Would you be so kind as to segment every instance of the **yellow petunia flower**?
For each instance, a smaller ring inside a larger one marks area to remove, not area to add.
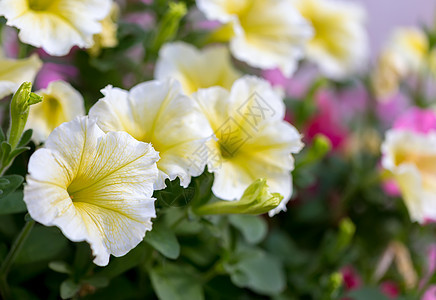
[[[151,230],[151,218],[155,217],[154,199],[152,198],[153,186],[158,174],[156,163],[159,157],[150,144],[139,142],[124,132],[113,132],[105,133],[96,125],[96,121],[85,117],[78,117],[72,121],[57,127],[46,141],[45,147],[38,150],[31,156],[28,167],[29,173],[26,179],[27,183],[24,189],[24,200],[33,219],[47,226],[58,226],[65,236],[74,242],[85,241],[89,243],[95,256],[94,263],[100,266],[108,265],[110,254],[117,256],[124,255],[142,241],[146,231]]]
[[[379,57],[375,68],[372,73],[371,78],[373,88],[376,96],[382,100],[387,98],[397,92],[400,83],[406,76],[423,74],[428,71],[432,73],[434,66],[432,62],[434,59],[433,54],[430,52],[428,39],[426,35],[421,29],[413,27],[405,27],[396,30],[382,51]]]
[[[436,220],[436,132],[433,130],[427,133],[419,133],[407,130],[390,129],[386,134],[386,138],[382,146],[383,157],[382,162],[383,167],[391,172],[394,179],[400,189],[412,220],[421,223],[432,220]]]
[[[15,92],[18,88],[23,82],[33,82],[36,75],[42,66],[42,62],[36,54],[24,59],[12,59],[4,57],[0,49],[0,99]]]
[[[270,211],[271,216],[285,209],[292,193],[292,181],[291,172],[294,167],[294,160],[290,153],[298,153],[302,147],[301,136],[293,126],[283,120],[285,112],[284,103],[268,83],[260,78],[245,76],[235,82],[230,92],[220,87],[214,87],[200,90],[192,96],[197,102],[208,119],[217,140],[208,141],[207,147],[209,155],[208,160],[208,167],[215,175],[212,191],[218,197],[225,200],[239,200],[247,187],[259,178],[265,178],[271,191],[282,195],[283,199],[278,207]]]
[[[96,56],[100,54],[102,48],[112,48],[117,46],[118,44],[117,34],[118,26],[116,22],[119,18],[120,8],[118,4],[114,2],[112,5],[110,13],[101,21],[102,29],[100,33],[94,35],[94,45],[89,49],[90,55]]]
[[[36,92],[37,95],[43,96],[43,101],[37,104],[33,105],[30,109],[28,120],[26,124],[26,129],[33,129],[33,133],[32,138],[37,144],[45,141],[49,135],[56,127],[65,122],[72,121],[75,117],[85,115],[84,100],[80,93],[72,87],[69,83],[62,81],[54,81],[49,84],[47,88]]]
[[[318,65],[322,73],[329,77],[337,79],[341,79],[360,70],[365,67],[368,59],[369,49],[368,37],[364,26],[365,18],[365,11],[363,7],[356,3],[348,1],[326,0],[293,0],[300,13],[311,23],[314,29],[314,36],[309,42],[307,48],[307,59]]]
[[[112,0],[2,0],[0,3],[0,15],[4,16],[7,20],[7,25],[15,27],[20,30],[19,37],[22,42],[38,47],[43,48],[48,54],[58,56],[66,55],[74,45],[83,48],[89,48],[94,44],[93,35],[102,32],[102,27],[99,21],[103,19],[109,14]]]
[[[206,162],[199,164],[194,164],[191,159],[191,155],[202,145],[205,139],[209,138],[212,134],[210,126],[198,107],[192,99],[183,94],[179,83],[172,79],[163,81],[150,81],[139,84],[128,91],[109,86],[101,91],[105,97],[101,99],[91,108],[89,115],[96,118],[100,127],[106,132],[111,131],[125,131],[140,141],[151,143],[158,152],[161,158],[158,163],[159,177],[154,189],[165,189],[165,179],[173,180],[178,177],[182,186],[187,187],[190,182],[191,176],[198,176],[203,172]]]
[[[201,88],[206,88],[214,86],[220,86],[229,90],[235,80],[241,77],[241,73],[236,70],[232,65],[228,49],[224,46],[218,45],[199,50],[189,44],[181,42],[176,42],[163,45],[159,53],[159,57],[156,64],[155,75],[156,79],[163,80],[171,77],[177,79],[181,84],[184,92],[189,95]]]
[[[197,0],[198,8],[211,20],[217,20],[225,24],[218,34],[230,40],[230,51],[238,59],[247,63],[252,66],[264,69],[280,68],[286,76],[290,76],[296,69],[298,60],[303,58],[305,44],[312,36],[312,28],[295,8],[289,0],[244,0],[240,1],[228,0]]]

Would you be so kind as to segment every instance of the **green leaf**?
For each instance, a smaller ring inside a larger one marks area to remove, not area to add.
[[[67,246],[67,240],[60,232],[57,228],[49,227],[38,226],[33,229],[28,238],[25,242],[23,247],[16,259],[16,264],[24,264],[37,262],[49,260],[54,258],[61,253],[63,249]]]
[[[380,289],[373,287],[364,287],[358,290],[354,290],[347,294],[347,298],[348,296],[354,300],[365,300],[369,299],[374,300],[386,300],[390,299],[386,297],[380,290]]]
[[[66,274],[72,274],[72,268],[66,262],[60,261],[54,261],[49,263],[49,268],[56,272]]]
[[[248,288],[260,294],[270,296],[280,294],[285,288],[285,275],[281,263],[274,257],[259,249],[247,249],[235,254],[229,261],[224,264],[224,268],[229,274],[233,283],[242,288]]]
[[[9,155],[9,160],[11,161],[16,157],[22,153],[30,149],[30,147],[18,147],[14,149]]]
[[[91,277],[84,280],[82,282],[90,285],[97,288],[103,288],[109,285],[109,279],[106,277],[96,275],[96,276]]]
[[[229,222],[242,233],[243,236],[246,241],[251,244],[256,244],[262,241],[265,237],[268,229],[266,221],[262,217],[249,215],[229,215]]]
[[[17,148],[23,147],[27,145],[32,137],[33,131],[32,129],[27,129],[23,134],[17,146]]]
[[[179,178],[174,179],[176,180],[171,181],[167,179],[165,182],[167,187],[163,190],[155,191],[153,196],[157,199],[158,205],[162,207],[182,207],[188,205],[194,196],[195,192],[195,189],[191,187],[183,188],[180,184]]]
[[[0,144],[1,154],[1,161],[3,165],[4,166],[8,165],[9,161],[9,155],[12,149],[11,145],[6,141],[4,141]]]
[[[60,287],[60,295],[62,299],[69,299],[76,295],[79,290],[80,290],[80,284],[79,284],[75,282],[71,279],[66,279],[68,280],[63,281]]]
[[[171,259],[176,259],[180,254],[180,246],[176,236],[173,231],[165,226],[164,223],[161,223],[156,226],[153,226],[153,230],[147,233],[144,240],[163,255]]]
[[[0,128],[0,142],[1,142],[5,141],[6,137],[4,133],[3,129]]]
[[[186,266],[179,265],[168,263],[151,270],[151,281],[154,289],[157,295],[160,300],[200,300],[204,299],[203,290],[199,279],[199,275],[194,272],[196,271]]]
[[[14,191],[23,183],[24,179],[22,176],[18,175],[9,175],[1,177],[0,178],[0,199],[4,198],[5,197]]]
[[[0,215],[2,215],[18,213],[26,212],[27,210],[26,206],[23,200],[23,192],[21,191],[16,191],[1,199],[0,200]]]

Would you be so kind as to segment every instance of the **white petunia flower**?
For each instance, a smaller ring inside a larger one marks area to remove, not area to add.
[[[322,73],[331,78],[340,79],[360,71],[366,66],[369,52],[369,44],[365,26],[366,13],[364,9],[360,4],[349,1],[327,0],[293,0],[296,6],[305,19],[311,23],[314,29],[314,36],[309,42],[307,49],[307,59],[318,65]]]
[[[105,97],[101,99],[91,108],[89,115],[96,118],[100,127],[106,132],[111,131],[125,131],[140,141],[151,143],[158,152],[161,158],[158,163],[159,177],[154,189],[165,189],[165,179],[173,180],[178,176],[182,186],[187,187],[190,182],[192,176],[198,176],[203,172],[206,162],[193,163],[192,157],[207,138],[211,136],[212,132],[208,123],[198,107],[192,99],[183,94],[179,83],[172,79],[163,81],[151,81],[142,83],[127,91],[109,86],[102,90]]]
[[[292,193],[292,181],[291,172],[294,167],[294,161],[291,153],[298,153],[302,147],[301,136],[295,128],[284,120],[285,108],[284,103],[272,88],[268,82],[255,77],[245,76],[235,82],[230,92],[220,87],[214,87],[200,90],[192,96],[201,107],[204,113],[208,119],[217,139],[208,142],[210,150],[208,167],[215,175],[212,191],[218,197],[225,200],[237,200],[242,196],[246,188],[256,180],[260,178],[266,179],[272,193],[280,193],[284,197],[279,206],[269,212],[271,216],[285,209]]]
[[[382,146],[383,157],[382,162],[383,167],[391,172],[400,190],[410,214],[412,220],[421,223],[436,220],[436,131],[433,130],[427,133],[421,133],[405,130],[392,129],[387,132],[385,141]]]
[[[48,87],[45,89],[37,91],[36,94],[43,96],[43,101],[34,105],[30,108],[29,116],[26,125],[26,129],[33,129],[32,139],[37,143],[44,142],[52,131],[61,124],[72,120],[76,117],[85,115],[84,100],[80,93],[72,87],[69,83],[62,81],[54,81],[49,83]]]
[[[125,132],[110,132],[106,134],[97,126],[95,121],[86,117],[78,117],[72,121],[63,124],[54,130],[45,143],[45,147],[38,150],[31,156],[28,168],[27,184],[24,189],[24,200],[33,219],[47,226],[58,226],[66,237],[75,242],[85,241],[90,244],[95,258],[93,262],[100,266],[108,265],[110,254],[117,256],[124,255],[142,241],[146,231],[152,228],[151,218],[155,217],[153,193],[153,185],[158,175],[156,164],[159,157],[151,145],[137,141]]]
[[[305,44],[312,36],[312,28],[300,14],[292,4],[290,0],[244,0],[240,1],[226,0],[197,0],[198,8],[211,20],[217,20],[225,24],[223,28],[230,39],[230,50],[236,58],[247,63],[252,66],[264,69],[280,68],[286,76],[290,76],[295,70],[297,66],[297,61],[303,58]]]
[[[159,57],[156,64],[155,75],[156,79],[163,80],[171,77],[177,79],[181,84],[184,92],[189,95],[201,88],[206,88],[214,86],[220,86],[229,90],[235,80],[242,76],[232,65],[228,49],[222,45],[218,45],[199,50],[192,45],[181,42],[177,42],[164,45],[159,52]]]
[[[14,93],[23,82],[33,82],[36,75],[42,66],[42,62],[36,54],[24,59],[12,59],[4,57],[0,49],[0,99],[13,93]]]
[[[19,37],[22,42],[38,47],[43,48],[48,54],[58,56],[66,55],[74,45],[83,48],[89,48],[94,44],[93,35],[102,32],[102,27],[99,21],[103,19],[109,14],[111,7],[112,0],[2,0],[0,3],[0,15],[4,16],[7,20],[7,25],[15,27],[20,30]]]

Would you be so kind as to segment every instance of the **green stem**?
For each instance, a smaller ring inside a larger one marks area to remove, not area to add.
[[[7,282],[7,276],[9,271],[20,251],[24,243],[28,237],[35,223],[33,220],[26,223],[15,242],[13,244],[7,256],[3,262],[0,268],[0,291],[1,295],[4,300],[10,299],[9,294],[9,288]]]

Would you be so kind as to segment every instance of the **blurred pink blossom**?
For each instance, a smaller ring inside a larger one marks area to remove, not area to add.
[[[382,183],[382,187],[384,191],[388,196],[397,197],[401,195],[401,192],[398,186],[394,180],[387,180]]]
[[[419,133],[427,133],[432,130],[436,130],[436,114],[434,110],[428,109],[422,109],[414,107],[410,109],[395,120],[393,128],[398,129],[404,129],[413,131]]]
[[[77,68],[71,65],[58,64],[54,63],[45,63],[39,73],[35,81],[36,89],[42,89],[47,87],[50,82],[58,80],[71,81],[77,77],[79,72]]]
[[[362,285],[362,281],[359,275],[356,271],[352,266],[346,266],[341,269],[345,290],[348,291],[360,288]]]
[[[126,22],[135,24],[142,28],[143,29],[147,30],[152,28],[155,24],[155,17],[152,13],[144,11],[145,12],[140,12],[130,13],[124,16],[123,18]]]
[[[436,271],[436,243],[434,243],[429,246],[427,256],[427,264],[428,268],[426,273],[419,283],[420,288],[422,289],[427,283]]]
[[[310,141],[318,134],[320,133],[326,136],[331,141],[333,150],[341,147],[349,134],[349,133],[342,121],[340,109],[338,111],[338,104],[333,93],[329,91],[324,90],[317,93],[315,99],[318,111],[312,119],[308,123],[305,131],[305,135]]]
[[[19,54],[19,44],[17,31],[13,28],[11,27],[5,26],[3,27],[2,36],[2,44],[4,52],[6,57],[13,58],[17,58]]]
[[[422,300],[436,300],[436,285],[431,285],[426,291],[423,295],[421,299]]]
[[[376,108],[376,112],[381,124],[385,128],[391,128],[394,121],[410,107],[410,99],[403,93],[400,92],[385,100],[387,101],[378,103]]]
[[[400,290],[398,284],[392,281],[386,281],[382,283],[381,282],[380,288],[381,292],[389,298],[391,299],[395,299],[399,296],[400,292]]]

